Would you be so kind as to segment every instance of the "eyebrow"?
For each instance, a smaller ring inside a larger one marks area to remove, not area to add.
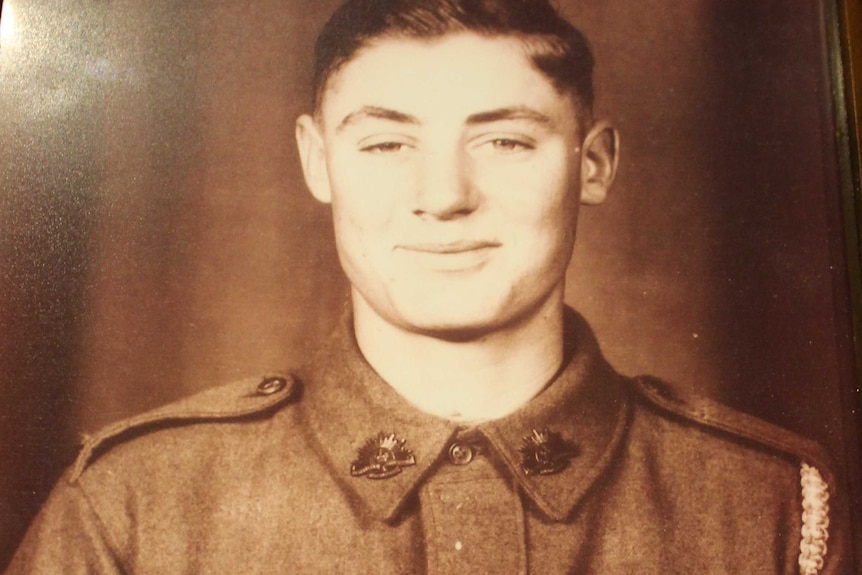
[[[552,124],[550,117],[534,109],[524,106],[512,106],[471,114],[466,121],[467,125],[478,125],[501,121],[524,120],[547,126]],[[404,124],[418,125],[422,122],[414,116],[391,109],[374,106],[362,106],[361,108],[345,116],[337,126],[336,131],[340,132],[356,122],[369,118],[391,121]]]
[[[398,111],[380,107],[372,106],[364,106],[344,117],[335,129],[338,133],[352,124],[367,118],[381,119],[400,123],[417,125],[421,122],[415,117]]]
[[[552,124],[551,118],[541,112],[525,106],[516,106],[497,109],[470,115],[467,119],[467,125],[473,125],[489,123],[500,121],[515,120],[525,120],[546,126]]]

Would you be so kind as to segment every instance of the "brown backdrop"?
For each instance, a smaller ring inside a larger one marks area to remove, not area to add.
[[[5,0],[0,51],[0,480],[0,568],[63,466],[72,458],[77,434],[209,386],[301,362],[311,341],[329,330],[345,304],[346,287],[335,260],[327,209],[313,202],[302,183],[292,137],[294,118],[306,108],[311,42],[336,1],[222,0],[141,3],[130,0]],[[830,93],[818,2],[807,0],[639,0],[561,1],[562,7],[591,38],[598,58],[598,108],[622,130],[622,169],[609,203],[585,211],[569,279],[568,300],[591,320],[607,356],[624,373],[649,372],[716,397],[824,442],[844,469],[856,469],[856,424],[840,417],[853,406],[851,349]]]

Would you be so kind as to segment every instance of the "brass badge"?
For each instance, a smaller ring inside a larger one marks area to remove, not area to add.
[[[523,437],[523,445],[519,450],[522,457],[522,469],[525,475],[545,475],[557,473],[563,470],[569,465],[570,459],[576,455],[576,448],[570,443],[562,438],[560,434],[546,428],[540,432],[534,429],[531,434]]]
[[[398,439],[395,434],[387,435],[381,431],[377,436],[369,439],[357,452],[357,459],[351,464],[351,475],[355,477],[365,476],[370,479],[385,479],[401,473],[403,467],[415,465],[415,458],[410,450],[405,447],[406,439]]]

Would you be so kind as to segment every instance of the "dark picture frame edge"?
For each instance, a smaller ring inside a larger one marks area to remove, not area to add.
[[[835,125],[835,140],[840,196],[840,227],[843,231],[843,251],[844,277],[849,303],[849,313],[844,314],[848,319],[853,337],[853,372],[850,380],[856,384],[844,390],[844,407],[843,422],[846,445],[845,461],[847,467],[854,563],[857,568],[862,564],[862,459],[862,343],[862,179],[859,174],[862,163],[862,132],[860,102],[862,98],[862,4],[856,0],[825,0],[823,4],[828,67],[832,86],[832,102]]]

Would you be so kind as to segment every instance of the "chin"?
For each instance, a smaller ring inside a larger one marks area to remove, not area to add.
[[[421,325],[411,324],[408,328],[415,333],[432,337],[439,340],[454,342],[468,342],[480,340],[488,334],[496,330],[495,328],[485,323],[477,322],[461,322],[463,323],[452,322],[448,323],[438,322],[439,323]]]
[[[492,307],[487,305],[477,306],[464,306],[462,302],[460,305],[447,305],[441,306],[429,305],[417,310],[415,305],[410,309],[402,309],[397,313],[398,323],[406,330],[450,341],[473,341],[479,339],[490,333],[498,330],[513,320],[505,311],[507,306]]]

